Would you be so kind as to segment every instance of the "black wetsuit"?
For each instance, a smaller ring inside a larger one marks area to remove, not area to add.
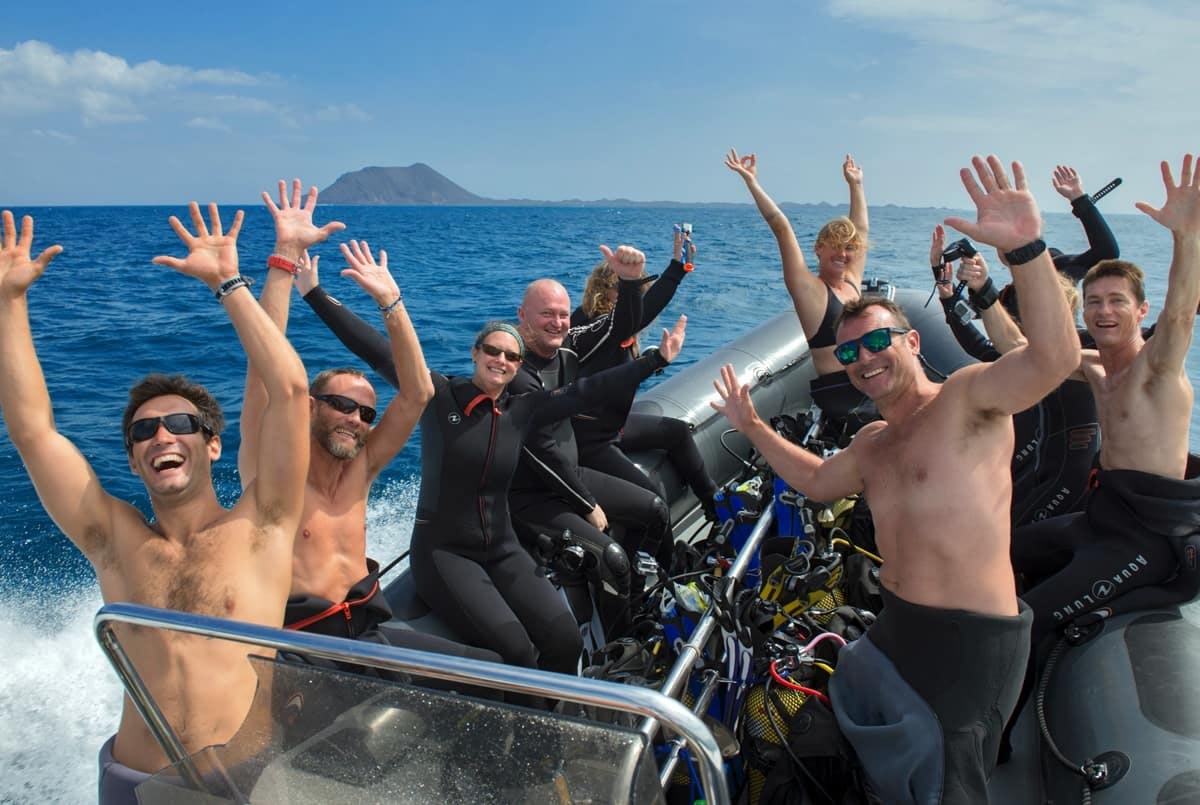
[[[1033,608],[1035,616],[1033,635],[1035,642],[1057,627],[1095,609],[1120,610],[1184,600],[1196,595],[1196,589],[1162,590],[1162,594],[1145,588],[1159,588],[1166,582],[1192,583],[1175,577],[1187,568],[1185,541],[1200,535],[1200,473],[1181,480],[1130,470],[1102,470],[1097,471],[1085,509],[1069,516],[1036,523],[1014,531],[1011,553],[1015,571],[1024,575],[1027,585],[1021,596]],[[1193,557],[1190,577],[1196,575]]]
[[[532,431],[513,480],[510,498],[513,519],[525,538],[540,534],[554,536],[568,530],[604,563],[609,557],[622,564],[606,546],[613,540],[585,519],[598,502],[610,522],[625,528],[621,544],[626,556],[622,567],[611,567],[610,577],[626,577],[620,583],[628,591],[629,559],[639,548],[669,552],[672,543],[669,508],[660,496],[638,484],[579,464],[579,450],[570,421],[558,421]],[[618,285],[618,299],[613,311],[579,327],[572,327],[554,357],[546,358],[530,352],[508,390],[514,394],[556,389],[577,379],[580,365],[636,334],[642,318],[641,280],[621,280]],[[603,401],[632,399],[637,387],[610,388]],[[605,626],[614,627],[614,618],[624,621],[621,614],[612,609]],[[621,629],[609,628],[610,637]]]
[[[369,365],[393,386],[397,386],[396,370],[391,360],[391,347],[388,338],[368,324],[318,286],[306,294],[304,299],[342,343]],[[510,629],[500,636],[493,632],[487,632],[486,640],[474,644],[496,649],[507,661],[532,665],[533,645],[529,643],[529,638],[515,635],[521,628],[519,623],[516,630]],[[552,648],[548,660],[567,673],[574,673],[580,640],[574,618],[570,618],[570,636],[562,623],[555,625],[560,637],[566,643],[557,649]],[[437,609],[425,593],[435,594],[433,590],[426,589],[421,574],[416,572],[416,529],[414,529],[414,553],[413,566],[418,592],[428,605]],[[524,558],[514,557],[508,566],[523,572],[534,568],[532,557],[522,550]],[[477,630],[472,626],[462,630],[461,618],[446,618],[451,627],[465,638],[472,639]],[[562,598],[555,592],[552,601],[546,600],[542,613],[557,611],[562,607]],[[502,520],[506,531],[511,532],[508,508],[505,504]],[[424,460],[424,445],[431,436],[422,426],[422,462]],[[620,394],[617,390],[622,384],[618,383],[606,390],[606,394]],[[608,536],[592,529],[599,536],[595,539],[610,542]],[[544,586],[535,585],[541,594],[547,589],[554,590],[546,582]],[[504,478],[506,490],[512,475],[511,467]],[[593,330],[594,338],[600,338],[606,332],[599,329]],[[641,294],[637,292],[637,283],[624,283],[629,285],[632,293]],[[660,356],[655,351],[649,361],[661,361]],[[422,494],[424,494],[426,479],[422,470]],[[628,594],[628,563],[626,563],[626,594]],[[504,650],[497,648],[497,637],[504,646]],[[604,556],[604,546],[599,546],[598,552]],[[570,428],[569,422],[564,422],[569,432]],[[523,373],[517,372],[517,378],[521,377]],[[578,409],[572,409],[566,416]],[[526,433],[522,432],[522,442]],[[422,416],[423,426],[426,419]],[[565,613],[565,607],[559,611]],[[544,655],[542,661],[548,661]]]
[[[509,518],[509,486],[527,435],[539,425],[565,418],[601,400],[614,389],[636,384],[665,364],[657,351],[651,351],[636,362],[556,390],[502,396],[494,403],[466,377],[447,378],[434,372],[435,394],[422,416],[422,482],[412,540],[412,565],[418,591],[436,614],[473,643],[495,649],[509,663],[573,674],[583,646],[574,615],[517,539]]]
[[[864,637],[843,647],[829,689],[833,709],[844,735],[851,742],[883,801],[967,805],[988,802],[987,781],[996,763],[1003,723],[1015,709],[1028,655],[1031,612],[1022,604],[1017,616],[1000,616],[914,604],[881,587],[885,606]]]
[[[1088,480],[1098,455],[1100,443],[1099,421],[1094,399],[1087,381],[1067,380],[1035,405],[1014,415],[1014,451],[1012,463],[1013,492],[1010,513],[1013,528],[1055,516],[1077,511],[1084,505],[1088,491]],[[942,299],[947,321],[959,343],[968,354],[983,362],[994,362],[1002,354],[974,325],[962,323],[952,312],[953,299]]]
[[[575,416],[572,422],[578,446],[580,464],[636,484],[657,495],[664,496],[661,486],[650,479],[626,455],[627,451],[664,450],[680,477],[696,494],[705,512],[715,519],[715,505],[712,499],[718,490],[707,471],[688,424],[680,419],[647,414],[630,414],[634,395],[623,398],[606,400],[602,406]],[[638,326],[639,331],[648,326],[668,304],[687,272],[680,260],[672,260],[668,267],[643,295],[642,316]],[[588,376],[636,358],[635,338],[621,342],[609,338],[579,369],[579,376]],[[583,326],[591,321],[582,308],[576,308],[571,317],[572,327]]]

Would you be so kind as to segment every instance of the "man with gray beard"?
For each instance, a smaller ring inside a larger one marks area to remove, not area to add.
[[[291,588],[285,615],[285,628],[499,662],[499,654],[401,628],[386,627],[393,614],[380,590],[378,562],[367,557],[366,518],[369,490],[381,472],[403,449],[434,389],[415,330],[402,302],[400,290],[387,268],[387,253],[380,251],[378,264],[366,243],[353,241],[340,247],[349,267],[341,273],[355,281],[375,300],[388,333],[399,390],[376,424],[376,392],[364,374],[356,369],[340,368],[320,372],[310,384],[310,464],[306,482],[303,515],[294,543]],[[345,226],[335,221],[318,228],[312,221],[318,194],[313,186],[302,204],[300,180],[296,179],[289,200],[286,183],[280,180],[278,207],[266,192],[262,195],[275,221],[277,238],[260,303],[277,326],[285,332],[293,277],[317,284],[317,259],[305,251]],[[261,385],[255,366],[250,365],[242,419],[243,453],[263,414]],[[243,486],[253,481],[253,467],[239,466]],[[372,675],[394,678],[391,673],[370,671]]]

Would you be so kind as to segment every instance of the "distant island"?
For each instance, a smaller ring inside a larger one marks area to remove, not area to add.
[[[406,167],[368,167],[344,174],[320,193],[321,203],[353,205],[431,205],[454,206],[562,206],[585,207],[647,207],[678,206],[712,208],[741,208],[749,205],[742,203],[715,202],[707,203],[689,203],[665,200],[645,202],[621,198],[615,199],[550,201],[525,199],[492,199],[479,196],[465,189],[426,164],[418,162]],[[780,206],[803,207],[834,207],[828,203],[798,205],[786,204]]]

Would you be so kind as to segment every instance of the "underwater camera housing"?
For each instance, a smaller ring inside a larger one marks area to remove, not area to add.
[[[966,258],[973,257],[979,252],[968,239],[964,237],[948,245],[943,252],[942,257],[943,262],[947,263]]]

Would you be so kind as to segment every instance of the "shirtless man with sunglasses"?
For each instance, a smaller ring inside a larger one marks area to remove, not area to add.
[[[155,518],[149,524],[136,507],[109,495],[77,448],[55,428],[50,396],[31,336],[26,292],[62,249],[55,245],[32,258],[33,220],[26,215],[18,238],[12,213],[3,212],[3,242],[0,248],[0,403],[9,433],[49,515],[93,565],[105,602],[129,602],[276,627],[281,626],[291,574],[290,555],[301,513],[300,503],[308,461],[308,413],[305,370],[298,356],[254,300],[239,272],[236,242],[243,217],[239,211],[226,234],[213,204],[207,225],[196,203],[190,205],[194,236],[173,216],[169,222],[189,250],[187,258],[157,257],[152,261],[203,281],[228,313],[250,361],[261,367],[262,410],[252,453],[243,445],[240,458],[258,477],[229,511],[220,504],[213,486],[212,466],[222,455],[220,406],[204,388],[178,376],[151,375],[132,389],[122,424],[130,469],[144,481]],[[242,644],[153,629],[117,629],[140,675],[188,753],[227,742],[245,721],[258,681]],[[125,698],[118,733],[101,748],[100,803],[134,803],[134,787],[169,762],[129,699]]]
[[[347,367],[319,372],[309,387],[311,461],[304,492],[304,508],[292,554],[292,583],[286,611],[286,628],[499,662],[498,654],[429,635],[385,626],[393,614],[380,589],[378,562],[367,557],[366,519],[369,490],[381,472],[403,449],[434,390],[419,342],[395,281],[387,269],[387,254],[381,251],[378,264],[366,243],[353,241],[340,247],[349,267],[341,273],[357,282],[375,300],[388,333],[393,367],[399,385],[396,396],[377,418],[375,388],[361,371]],[[276,242],[260,303],[280,332],[286,332],[293,276],[298,272],[315,286],[318,258],[308,256],[305,250],[345,227],[340,221],[317,226],[312,222],[318,194],[314,186],[303,200],[301,182],[295,179],[289,196],[287,184],[280,180],[278,206],[266,191],[262,195],[275,222]],[[250,362],[242,420],[243,445],[255,446],[260,423],[266,415],[258,365]],[[238,466],[244,487],[254,482],[255,466],[244,462]],[[396,679],[392,673],[356,668],[364,673]]]
[[[839,725],[855,747],[884,802],[986,803],[986,781],[996,762],[1001,729],[1016,703],[1024,674],[1032,616],[1018,601],[1009,560],[1011,477],[1008,471],[1013,447],[1012,415],[1034,404],[1062,382],[1079,363],[1078,338],[1041,234],[1043,222],[1020,165],[1013,163],[1014,187],[997,157],[973,159],[978,180],[965,168],[960,177],[978,210],[977,223],[951,217],[945,222],[969,237],[1007,252],[1022,301],[1028,300],[1023,319],[1028,343],[993,362],[962,368],[940,386],[928,380],[918,360],[920,339],[896,305],[876,296],[848,303],[837,325],[836,359],[846,367],[852,384],[875,401],[884,421],[865,425],[848,448],[825,460],[780,437],[756,415],[748,390],[728,365],[716,387],[723,402],[712,405],[752,442],[779,475],[800,492],[822,502],[864,491],[874,514],[885,608],[866,636],[843,649],[829,689]],[[946,495],[946,479],[955,479],[956,495]]]

